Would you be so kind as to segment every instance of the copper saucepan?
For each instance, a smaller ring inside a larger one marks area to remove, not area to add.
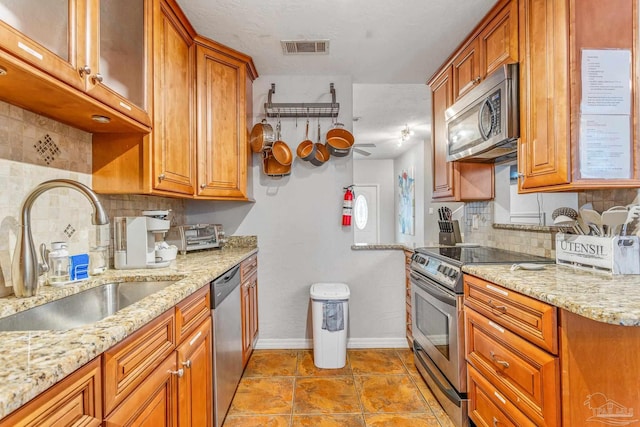
[[[298,146],[296,152],[297,156],[303,160],[308,161],[312,160],[315,156],[316,151],[316,147],[313,141],[309,139],[309,119],[307,118],[305,138]]]
[[[335,123],[333,128],[327,132],[326,139],[326,145],[331,154],[338,157],[342,157],[347,155],[351,152],[351,147],[354,143],[354,137],[349,131],[344,128],[342,123]]]
[[[330,157],[330,153],[324,144],[320,143],[320,134],[321,136],[319,120],[318,122],[318,141],[315,145],[316,151],[314,157],[309,161],[315,166],[319,166],[328,161]]]
[[[275,140],[275,135],[273,129],[271,125],[267,123],[266,119],[264,119],[259,123],[255,124],[252,129],[250,135],[250,144],[251,148],[254,153],[261,152],[272,145]]]
[[[272,153],[275,160],[283,166],[287,166],[291,165],[293,159],[293,155],[291,150],[285,142],[280,139],[280,134],[281,126],[279,118],[276,128],[277,139],[272,145],[270,149]]]

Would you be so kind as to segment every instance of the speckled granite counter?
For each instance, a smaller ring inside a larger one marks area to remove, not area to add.
[[[403,244],[356,244],[351,246],[351,250],[358,250],[362,251],[373,250],[401,250],[414,251],[414,249],[407,246]]]
[[[640,275],[618,275],[614,276],[602,273],[593,273],[568,267],[552,264],[545,266],[544,270],[535,271],[519,269],[511,272],[509,265],[468,265],[463,267],[463,271],[489,281],[590,319],[610,324],[628,326],[640,326]]]
[[[254,239],[254,244],[240,247],[226,247],[221,250],[200,252],[178,257],[174,265],[161,269],[131,270],[109,270],[102,275],[81,284],[65,288],[43,287],[37,297],[18,299],[14,297],[0,299],[0,318],[8,315],[88,288],[115,281],[160,280],[177,280],[176,283],[125,308],[114,315],[89,325],[65,331],[0,332],[0,364],[3,368],[0,372],[0,418],[5,416],[125,338],[147,323],[257,251]]]

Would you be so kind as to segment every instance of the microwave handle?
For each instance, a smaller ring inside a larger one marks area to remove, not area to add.
[[[495,116],[495,112],[493,107],[489,99],[485,99],[479,111],[478,124],[479,130],[484,140],[489,139],[492,129],[493,131]],[[488,130],[485,130],[482,119],[483,114],[486,108],[489,108],[491,120],[490,126]]]

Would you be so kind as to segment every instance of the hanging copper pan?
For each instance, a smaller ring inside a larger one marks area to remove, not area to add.
[[[271,125],[267,123],[266,119],[264,119],[259,123],[254,125],[251,131],[250,138],[250,144],[251,148],[254,153],[261,152],[272,145],[275,140],[275,135],[273,129]]]

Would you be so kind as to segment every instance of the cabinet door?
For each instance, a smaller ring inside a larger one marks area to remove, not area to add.
[[[246,199],[247,150],[245,108],[246,101],[245,96],[246,66],[244,62],[202,45],[197,45],[197,93],[198,115],[197,127],[198,163],[198,196],[232,199]]]
[[[212,365],[212,327],[211,318],[207,317],[200,325],[177,349],[178,367],[184,371],[183,375],[178,378],[178,418],[180,427],[207,427],[212,425]]]
[[[532,188],[565,184],[569,182],[570,159],[569,82],[568,33],[569,13],[567,0],[551,0],[547,1],[527,0],[520,0],[519,21],[520,65],[520,134],[518,158],[518,169],[523,175],[519,182],[521,190]]]
[[[154,100],[152,185],[154,189],[189,195],[194,195],[195,177],[195,148],[194,115],[195,111],[194,96],[195,82],[194,78],[195,48],[190,35],[179,20],[162,0],[154,0]]]
[[[481,63],[483,77],[487,76],[504,64],[513,63],[518,63],[518,0],[512,0],[492,19],[482,31],[479,37],[480,49],[482,53],[482,65]]]
[[[258,319],[258,288],[257,273],[251,278],[250,295],[251,308],[250,313],[250,326],[251,346],[253,350],[253,348],[257,340],[259,332]]]
[[[151,121],[147,111],[147,90],[151,88],[147,83],[151,71],[148,66],[147,56],[151,49],[152,0],[145,0],[133,2],[126,0],[103,0],[98,3],[94,1],[89,2],[88,38],[92,42],[87,46],[86,61],[91,67],[86,83],[89,94],[125,114],[150,127]]]
[[[100,357],[98,357],[43,393],[15,412],[0,421],[0,427],[13,427],[17,426],[26,427],[65,426],[69,425],[91,427],[100,427],[102,420],[102,413]]]
[[[433,125],[433,133],[432,137],[433,149],[433,199],[447,198],[453,196],[453,167],[451,162],[447,162],[446,156],[447,140],[445,117],[444,112],[452,103],[452,68],[448,67],[431,83],[432,95]]]
[[[241,308],[242,330],[242,343],[243,365],[246,365],[251,355],[253,349],[254,329],[257,329],[257,316],[254,312],[255,300],[253,288],[254,285],[257,281],[257,274],[254,274],[246,279],[241,286]]]
[[[457,100],[469,91],[483,79],[480,62],[481,56],[479,52],[480,45],[478,39],[474,39],[466,48],[457,55],[453,62],[453,87],[454,99]]]
[[[86,65],[84,56],[86,41],[84,37],[86,30],[86,5],[84,1],[61,0],[49,0],[45,2],[38,0],[3,0],[0,9],[0,44],[4,50],[74,87],[83,91],[85,82],[81,69]]]
[[[109,427],[133,426],[140,427],[178,427],[176,406],[177,398],[177,374],[175,353],[171,353],[128,397],[125,401],[121,404],[105,419],[104,426]]]

